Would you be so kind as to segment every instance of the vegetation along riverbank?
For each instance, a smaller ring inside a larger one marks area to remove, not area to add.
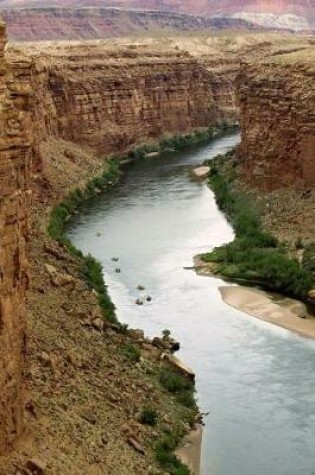
[[[120,156],[102,158],[89,151],[60,140],[52,144],[42,144],[45,176],[38,174],[33,175],[32,232],[30,243],[30,283],[28,294],[30,336],[28,346],[26,423],[28,428],[27,440],[32,441],[26,450],[24,442],[18,450],[2,459],[3,474],[14,474],[17,467],[24,471],[30,459],[35,458],[55,472],[65,473],[82,472],[97,474],[109,472],[115,475],[134,473],[141,475],[170,473],[176,475],[188,474],[189,470],[174,454],[176,448],[199,420],[192,375],[178,368],[171,358],[160,359],[166,351],[168,333],[154,342],[146,338],[142,331],[129,329],[118,321],[103,278],[101,264],[91,256],[83,256],[66,237],[66,228],[72,215],[79,213],[80,207],[86,200],[95,199],[102,193],[110,193],[119,182],[124,167],[120,165],[129,160],[149,159],[150,154],[171,153],[184,147],[207,143],[227,129],[223,128],[204,129],[185,134],[163,137],[159,143],[142,144]]]
[[[232,281],[253,285],[307,302],[310,301],[311,292],[315,285],[315,263],[314,242],[304,242],[302,235],[293,240],[280,240],[264,226],[264,221],[266,198],[246,189],[239,180],[237,164],[233,150],[224,156],[220,156],[209,163],[211,167],[209,181],[209,185],[215,193],[217,203],[219,207],[226,215],[235,230],[235,238],[233,242],[223,245],[199,257],[203,262],[209,264],[212,272]],[[282,226],[286,226],[285,215],[278,217]]]
[[[140,473],[162,473],[166,470],[172,474],[189,474],[188,470],[173,453],[182,439],[194,426],[198,411],[194,395],[194,383],[184,375],[174,371],[166,361],[161,362],[161,354],[166,350],[158,348],[139,331],[130,330],[117,320],[114,306],[108,294],[100,263],[91,256],[85,256],[75,248],[66,235],[66,227],[72,215],[78,213],[85,200],[96,199],[102,193],[109,193],[118,184],[123,171],[122,164],[131,160],[145,159],[164,152],[171,153],[186,147],[205,144],[226,131],[226,127],[194,131],[189,134],[163,137],[159,143],[142,144],[121,156],[114,156],[96,165],[89,159],[76,157],[76,163],[80,163],[79,170],[73,168],[70,180],[67,174],[54,174],[50,180],[53,185],[53,191],[58,190],[51,201],[52,207],[42,206],[41,202],[35,214],[38,220],[39,238],[45,242],[43,250],[40,245],[33,250],[36,268],[32,286],[41,288],[33,296],[34,313],[47,309],[49,332],[45,331],[45,338],[52,330],[48,320],[57,314],[62,323],[62,329],[66,327],[73,337],[73,348],[68,350],[71,355],[71,361],[81,360],[85,357],[92,361],[104,361],[90,370],[85,370],[87,379],[99,380],[97,389],[89,387],[89,383],[81,375],[79,388],[84,393],[90,412],[99,418],[97,424],[99,430],[105,424],[108,428],[108,443],[113,445],[119,435],[127,447],[116,447],[117,454],[122,451],[129,460],[125,465]],[[63,280],[73,286],[70,303],[65,302],[65,286],[53,285]],[[88,394],[94,390],[103,402],[97,409],[91,408],[92,400]],[[101,384],[102,379],[113,373],[109,386]],[[43,278],[42,266],[43,260],[46,266],[45,274],[49,273],[49,282]],[[62,330],[59,335],[50,335],[50,342],[60,341]],[[81,422],[80,413],[76,404],[71,410]],[[106,463],[107,468],[111,463],[105,455],[99,464]],[[67,427],[60,423],[58,431]],[[79,357],[86,346],[87,351]],[[113,413],[109,419],[108,409]],[[62,391],[60,397],[65,399]],[[91,337],[94,343],[88,341]]]
[[[224,126],[219,128],[211,128],[194,131],[190,133],[164,137],[157,143],[141,144],[122,156],[115,155],[106,160],[102,169],[82,187],[73,189],[52,210],[47,228],[49,236],[74,257],[78,274],[92,292],[97,300],[102,320],[94,318],[91,323],[94,327],[100,326],[104,334],[115,332],[118,343],[117,352],[132,365],[136,365],[139,371],[145,373],[145,378],[151,381],[150,385],[155,388],[155,404],[148,401],[138,410],[137,423],[146,428],[147,436],[146,443],[136,432],[133,437],[127,432],[127,441],[143,456],[150,450],[157,466],[175,475],[190,474],[189,470],[174,453],[184,436],[195,426],[198,410],[194,395],[194,383],[183,373],[177,371],[160,357],[166,348],[158,348],[140,332],[131,330],[117,320],[114,305],[109,295],[103,278],[102,265],[92,255],[84,256],[80,250],[76,249],[66,235],[67,225],[72,215],[78,213],[81,205],[88,200],[95,199],[102,193],[109,193],[118,184],[123,171],[121,164],[132,161],[150,158],[162,153],[172,153],[188,147],[207,144],[216,136],[225,132],[228,128]],[[163,399],[172,401],[167,410],[163,404]],[[151,465],[154,466],[151,455]],[[163,411],[161,416],[161,406]]]

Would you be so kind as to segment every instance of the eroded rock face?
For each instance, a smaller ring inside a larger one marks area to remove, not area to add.
[[[315,92],[314,88],[315,70],[315,53],[313,48],[302,52],[279,56],[257,64],[243,64],[237,80],[237,84],[240,110],[240,122],[242,133],[242,141],[238,151],[239,160],[243,169],[244,177],[249,183],[263,190],[269,191],[279,188],[289,188],[304,189],[313,188],[315,184]]]
[[[75,45],[32,55],[33,62],[32,85],[34,91],[33,114],[38,141],[53,136],[91,148],[104,156],[110,152],[123,151],[136,142],[157,138],[166,133],[184,132],[200,127],[207,127],[221,121],[234,122],[235,118],[222,99],[223,94],[218,94],[213,74],[206,70],[197,60],[187,53],[171,50],[162,52],[134,46],[113,48],[95,44]]]
[[[4,23],[0,22],[0,60],[1,64],[0,75],[0,127],[1,131],[0,144],[0,455],[10,449],[23,428],[24,395],[23,384],[24,361],[26,352],[25,333],[25,293],[27,282],[26,242],[28,227],[28,214],[31,148],[29,101],[29,87],[30,65],[28,61],[14,63],[9,67],[6,62],[4,49],[6,43]]]

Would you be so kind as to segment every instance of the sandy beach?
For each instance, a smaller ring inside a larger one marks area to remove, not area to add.
[[[284,297],[276,299],[270,294],[261,290],[240,286],[223,286],[219,288],[223,301],[235,308],[257,318],[295,332],[303,336],[311,338],[315,338],[315,319],[308,315],[306,306],[302,303],[296,300]]]
[[[184,464],[188,466],[193,475],[200,475],[201,456],[202,438],[202,428],[199,424],[196,429],[192,431],[184,438],[183,445],[179,448],[175,452],[177,456]]]

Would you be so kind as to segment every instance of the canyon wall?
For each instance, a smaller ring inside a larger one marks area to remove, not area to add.
[[[152,44],[123,44],[112,46],[103,42],[13,45],[5,53],[5,30],[1,23],[0,34],[0,120],[1,124],[0,151],[0,178],[1,186],[0,217],[0,453],[7,452],[23,429],[25,337],[25,291],[28,283],[26,253],[30,191],[30,170],[34,171],[33,181],[46,175],[46,167],[50,165],[56,175],[78,164],[76,176],[69,174],[69,188],[77,183],[82,170],[90,170],[87,162],[91,156],[99,160],[94,170],[102,168],[102,159],[110,152],[125,151],[135,143],[157,138],[166,133],[188,132],[193,129],[223,122],[235,123],[239,114],[234,103],[234,77],[238,64],[239,50],[228,41],[225,49],[232,51],[228,61],[226,57],[218,58],[215,49],[212,56],[202,50],[195,56],[178,44],[168,47],[164,44],[158,49]],[[239,149],[239,155],[246,176],[249,182],[266,189],[282,186],[308,187],[314,185],[314,52],[300,50],[297,58],[294,53],[242,66],[237,82],[241,109],[242,143]],[[44,206],[49,206],[53,200],[48,196],[51,174],[43,182]],[[58,191],[60,197],[64,192],[64,179]],[[256,51],[257,55],[265,55],[260,47]],[[196,50],[193,41],[191,49]]]
[[[136,142],[157,138],[166,133],[184,132],[200,127],[207,127],[223,121],[236,122],[236,110],[228,110],[224,100],[224,88],[220,94],[213,74],[202,67],[197,60],[187,53],[175,50],[159,51],[142,47],[129,46],[111,49],[102,44],[74,45],[67,47],[60,47],[36,54],[31,51],[33,64],[32,75],[32,87],[35,92],[33,100],[33,120],[36,125],[36,135],[38,143],[53,137],[91,148],[102,156],[112,152],[123,151]]]
[[[242,134],[242,141],[238,151],[239,160],[246,180],[253,185],[261,189],[269,191],[280,187],[301,189],[314,187],[315,183],[315,92],[314,88],[315,72],[315,55],[314,48],[300,52],[277,56],[256,64],[243,64],[237,79],[237,86],[240,110],[240,122]]]
[[[0,146],[0,300],[0,454],[9,450],[23,429],[24,393],[24,363],[26,351],[25,338],[25,323],[26,319],[25,300],[25,292],[28,280],[27,275],[26,246],[28,219],[31,147],[29,94],[30,66],[29,61],[15,62],[8,66],[5,56],[5,47],[6,41],[4,24],[0,22],[0,59],[1,63],[0,76],[0,125],[1,129]]]
[[[70,159],[75,161],[77,156],[68,153],[68,159],[62,153],[75,149],[81,156],[85,150],[99,160],[98,168],[102,167],[102,159],[110,152],[127,150],[134,143],[158,138],[165,133],[185,132],[200,127],[207,127],[221,121],[235,121],[236,113],[234,109],[227,112],[225,93],[230,83],[220,88],[214,73],[207,70],[189,53],[173,49],[160,51],[144,46],[123,46],[112,49],[103,43],[48,46],[32,45],[24,50],[11,46],[7,52],[4,26],[1,22],[0,33],[0,121],[1,125],[0,152],[0,188],[1,192],[0,209],[0,404],[0,455],[10,450],[23,429],[25,390],[24,366],[26,354],[26,309],[25,294],[28,282],[26,251],[28,232],[28,211],[30,207],[30,174],[33,169],[34,190],[43,184],[43,200],[48,204],[51,174],[47,170],[61,150],[61,160],[64,167]]]

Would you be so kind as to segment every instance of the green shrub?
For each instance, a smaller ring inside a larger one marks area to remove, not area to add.
[[[176,398],[178,402],[189,409],[197,410],[197,405],[194,393],[194,391],[190,390],[189,391],[185,391],[178,394]]]
[[[102,266],[97,260],[90,255],[84,257],[81,251],[77,249],[65,235],[65,226],[70,215],[87,199],[95,194],[96,189],[104,190],[112,184],[117,183],[120,174],[119,169],[119,163],[115,160],[111,159],[106,162],[104,170],[101,175],[90,180],[84,190],[76,189],[70,192],[64,201],[56,206],[52,211],[48,228],[48,232],[51,238],[60,242],[66,247],[69,252],[81,259],[82,263],[81,268],[82,274],[89,287],[95,290],[98,295],[98,302],[101,308],[103,317],[113,323],[117,323],[117,319],[115,315],[115,308],[108,294],[106,286],[103,279]]]
[[[226,213],[234,228],[236,237],[233,242],[215,249],[210,253],[203,255],[202,259],[207,262],[214,262],[218,264],[217,272],[222,275],[231,279],[244,280],[260,284],[268,289],[277,291],[286,295],[305,300],[309,291],[314,283],[311,271],[312,265],[312,258],[306,257],[302,267],[296,259],[291,258],[287,253],[286,245],[280,244],[275,237],[263,230],[259,208],[247,194],[233,188],[233,177],[229,179],[221,175],[218,170],[223,157],[220,157],[214,164],[211,171],[209,181],[211,188],[214,190],[218,207]],[[307,252],[303,254],[307,256],[313,254]]]
[[[310,272],[314,275],[315,273],[315,243],[310,243],[304,247],[303,258],[302,260],[303,268]]]
[[[168,368],[162,368],[159,373],[159,380],[162,386],[169,392],[175,395],[177,401],[187,408],[195,410],[197,406],[195,399],[195,388],[194,383],[178,373]]]
[[[163,387],[168,391],[172,393],[177,393],[182,391],[189,390],[193,389],[193,385],[190,381],[179,374],[167,368],[162,368],[159,375],[159,380]]]
[[[89,287],[93,289],[97,292],[98,296],[98,302],[101,308],[103,317],[107,320],[117,324],[117,319],[115,315],[115,307],[110,298],[107,291],[107,287],[104,282],[103,276],[102,267],[101,263],[92,256],[88,255],[83,257],[82,262],[82,274]]]
[[[129,359],[133,362],[139,362],[140,360],[141,355],[139,347],[137,345],[130,343],[122,347],[121,351],[122,355]]]
[[[158,416],[157,412],[155,409],[151,408],[145,408],[142,412],[139,418],[140,423],[145,425],[154,426],[157,424]]]
[[[214,134],[214,130],[211,126],[207,129],[203,130],[197,130],[189,134],[177,134],[169,138],[164,138],[160,141],[159,145],[162,152],[163,151],[169,149],[174,149],[176,152],[190,146],[209,142],[213,138]]]
[[[174,453],[178,445],[184,434],[178,431],[179,432],[170,433],[166,434],[160,439],[155,448],[156,458],[161,467],[167,470],[168,473],[172,475],[190,475],[189,469],[178,459]]]

